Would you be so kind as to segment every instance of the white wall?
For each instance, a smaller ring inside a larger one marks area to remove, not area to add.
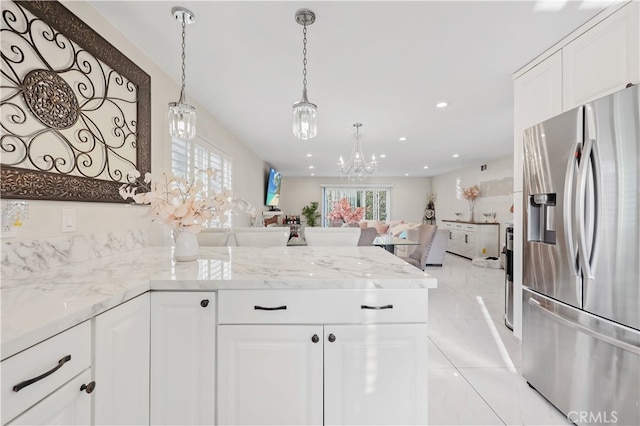
[[[468,201],[462,197],[462,188],[478,185],[481,191],[475,203],[475,222],[484,222],[485,218],[481,213],[497,212],[496,221],[501,224],[500,235],[501,241],[504,241],[504,233],[505,223],[513,221],[513,215],[509,210],[513,203],[513,156],[487,162],[487,170],[480,172],[480,164],[476,167],[463,169],[434,177],[432,182],[433,192],[437,194],[436,209],[437,225],[442,226],[442,220],[456,220],[455,212],[463,212],[459,220],[468,221],[470,213]]]
[[[300,215],[303,207],[313,201],[322,202],[322,185],[336,184],[343,185],[348,184],[361,185],[381,184],[393,186],[391,200],[391,212],[389,220],[398,220],[403,219],[409,222],[421,222],[427,202],[427,196],[431,191],[431,178],[399,177],[373,177],[360,182],[353,183],[338,177],[289,177],[283,176],[281,185],[280,208],[285,215]]]
[[[150,231],[150,242],[155,245],[161,244],[167,233],[160,225],[150,224],[148,217],[142,217],[146,211],[146,207],[101,203],[30,201],[29,217],[23,221],[23,226],[18,229],[17,239],[30,239],[50,237],[61,235],[61,216],[63,207],[76,210],[77,224],[77,233],[91,233],[144,227]],[[170,141],[167,129],[167,106],[169,102],[176,102],[181,88],[141,51],[132,44],[95,10],[89,3],[82,1],[63,1],[64,5],[151,76],[151,128],[152,150],[152,171],[170,170]],[[233,186],[235,195],[260,208],[264,203],[265,173],[265,164],[238,139],[227,130],[201,106],[188,99],[189,103],[196,107],[198,118],[198,135],[231,156],[233,160]]]

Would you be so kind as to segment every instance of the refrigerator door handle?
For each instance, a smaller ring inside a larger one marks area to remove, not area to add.
[[[593,279],[594,277],[590,261],[591,256],[589,252],[587,240],[587,232],[585,220],[586,209],[585,202],[587,195],[587,176],[591,166],[591,160],[593,148],[593,139],[586,138],[582,152],[580,164],[578,168],[578,188],[576,196],[576,217],[578,225],[578,251],[580,266],[586,279]]]
[[[624,342],[598,332],[572,320],[566,318],[548,309],[536,300],[530,297],[528,300],[529,305],[539,310],[545,315],[557,322],[576,330],[596,339],[621,349],[628,351],[637,355],[640,355],[640,347]]]
[[[567,253],[574,274],[577,278],[580,273],[577,262],[577,252],[576,247],[577,243],[575,237],[574,227],[576,222],[576,210],[574,194],[577,172],[576,167],[577,159],[580,155],[579,146],[575,146],[574,155],[569,158],[567,164],[564,182],[564,199],[563,203],[565,207],[563,210],[563,224]],[[581,288],[578,293],[581,294]]]

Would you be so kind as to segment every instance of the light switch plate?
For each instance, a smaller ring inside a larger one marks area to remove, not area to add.
[[[61,232],[72,232],[76,230],[76,213],[75,209],[62,209],[62,223]]]

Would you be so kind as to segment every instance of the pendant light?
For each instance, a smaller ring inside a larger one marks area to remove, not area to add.
[[[294,16],[297,23],[303,26],[303,90],[301,100],[293,104],[293,133],[298,139],[307,140],[316,136],[317,132],[317,106],[309,101],[307,97],[307,27],[315,22],[315,13],[308,9],[299,9]]]
[[[185,43],[186,33],[185,29],[187,24],[191,24],[195,22],[195,15],[188,9],[181,7],[173,7],[171,11],[173,17],[181,23],[182,31],[182,42],[181,46],[182,52],[181,58],[182,62],[182,81],[179,101],[169,103],[168,113],[169,129],[169,134],[173,137],[185,140],[189,140],[196,136],[196,111],[194,107],[185,102],[185,68],[186,70],[185,61],[186,57],[185,50],[186,45]]]
[[[349,159],[345,162],[342,156],[339,157],[338,166],[339,173],[350,180],[362,180],[371,175],[377,170],[377,162],[374,154],[369,162],[366,161],[363,154],[361,141],[363,137],[360,133],[359,130],[362,125],[361,123],[354,123],[353,125],[356,129],[355,133],[351,136],[354,140],[351,153]]]

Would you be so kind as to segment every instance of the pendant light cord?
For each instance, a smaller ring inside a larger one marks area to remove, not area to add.
[[[303,89],[306,94],[307,82],[307,29],[306,22],[303,26]]]
[[[180,97],[179,103],[185,103],[185,97],[186,75],[186,16],[183,15],[181,20],[182,32],[182,46],[181,44],[182,52],[181,56],[182,64],[182,79]]]

